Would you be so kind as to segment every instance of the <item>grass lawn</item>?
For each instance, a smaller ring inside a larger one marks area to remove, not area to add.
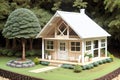
[[[48,71],[40,73],[32,73],[27,71],[36,69],[40,68],[45,67],[47,66],[38,65],[34,67],[30,68],[13,68],[6,66],[6,62],[10,60],[17,59],[14,57],[0,57],[0,68],[11,71],[16,72],[18,73],[27,75],[39,78],[42,78],[46,80],[92,80],[99,77],[104,75],[120,67],[120,59],[116,58],[115,57],[114,62],[104,64],[97,66],[99,67],[94,67],[94,68],[89,70],[85,70],[80,73],[74,73],[73,70],[69,69],[58,68],[53,70]]]

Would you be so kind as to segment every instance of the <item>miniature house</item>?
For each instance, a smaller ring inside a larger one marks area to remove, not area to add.
[[[42,30],[37,36],[42,38],[42,59],[46,59],[45,54],[46,54],[45,51],[49,52],[49,53],[51,56],[51,60],[58,60],[73,61],[77,61],[83,63],[86,61],[86,55],[92,55],[92,59],[94,60],[98,58],[105,57],[107,57],[107,36],[110,36],[110,34],[108,33],[97,24],[85,14],[85,10],[81,8],[80,13],[73,12],[57,11],[53,17],[50,20]]]

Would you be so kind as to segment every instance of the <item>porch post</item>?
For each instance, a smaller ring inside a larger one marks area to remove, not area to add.
[[[42,37],[42,59],[44,59],[44,39]]]
[[[82,64],[84,64],[84,49],[85,47],[84,40],[82,40]]]
[[[101,57],[100,54],[101,54],[100,51],[101,47],[100,49],[101,45],[101,40],[99,38],[98,43],[98,57],[100,58]]]
[[[107,38],[106,36],[105,43],[105,57],[107,57]]]

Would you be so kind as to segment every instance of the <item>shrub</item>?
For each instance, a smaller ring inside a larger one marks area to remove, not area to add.
[[[33,50],[29,50],[27,51],[26,52],[26,56],[34,56],[35,55],[35,51]]]
[[[0,55],[2,55],[2,51],[3,51],[0,47]]]
[[[99,64],[98,62],[93,62],[93,64],[96,68]]]
[[[90,67],[88,68],[93,68],[95,66],[92,64],[87,65]]]
[[[50,62],[44,61],[40,61],[41,64],[47,66],[51,63]]]
[[[78,73],[82,71],[82,67],[79,65],[75,65],[74,70],[74,72]]]
[[[16,52],[15,55],[17,57],[21,57],[22,56],[22,52]]]
[[[68,64],[62,64],[62,67],[65,68],[70,69],[74,69],[74,65]]]
[[[100,64],[103,64],[103,61],[101,60],[97,62]]]
[[[106,63],[108,61],[105,59],[101,61],[104,63]]]
[[[36,65],[40,64],[39,63],[39,58],[37,57],[35,58],[33,59],[35,60],[33,60]]]
[[[9,57],[13,55],[13,52],[11,51],[7,53],[7,57],[8,55]]]
[[[35,54],[36,55],[42,57],[42,50],[34,50]]]
[[[106,61],[107,62],[109,63],[112,62],[112,58],[107,58]]]
[[[83,70],[90,69],[89,65],[83,65],[82,68]]]
[[[8,55],[6,54],[10,51],[7,49],[3,49],[2,51],[2,55]]]

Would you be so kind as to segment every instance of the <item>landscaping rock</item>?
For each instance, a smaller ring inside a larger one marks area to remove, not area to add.
[[[17,59],[15,60],[11,60],[5,65],[18,68],[22,68],[33,67],[35,65],[33,61],[32,63],[32,60],[28,60],[28,59],[25,61],[21,61],[21,59]]]

